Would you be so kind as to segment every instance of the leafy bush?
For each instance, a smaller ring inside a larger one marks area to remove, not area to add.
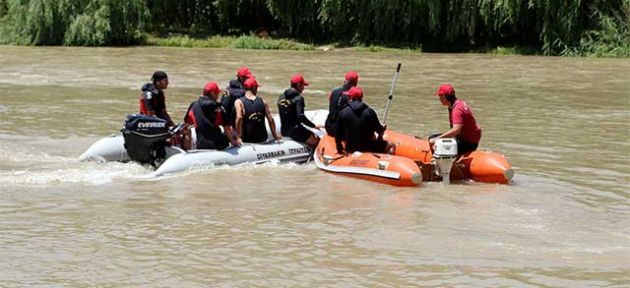
[[[584,32],[580,40],[579,45],[565,49],[561,54],[567,56],[584,56],[607,57],[630,57],[630,23],[628,18],[630,15],[630,4],[627,4],[624,8],[626,12],[616,13],[611,16],[606,15],[600,11],[595,11],[593,17],[598,20],[598,29],[590,30]]]
[[[292,40],[284,39],[264,39],[253,36],[241,36],[234,41],[229,47],[243,49],[264,49],[279,50],[312,50],[315,48],[311,45],[305,44],[297,42]]]
[[[225,48],[229,47],[233,43],[236,38],[227,36],[215,36],[204,39],[195,39],[188,36],[173,36],[165,38],[161,38],[150,36],[147,39],[146,44],[151,45],[163,46],[178,47],[196,47],[219,48]]]

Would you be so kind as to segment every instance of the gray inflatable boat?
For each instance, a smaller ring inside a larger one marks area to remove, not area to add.
[[[247,163],[263,163],[272,161],[300,163],[308,161],[312,151],[306,144],[294,141],[289,138],[274,142],[267,124],[268,141],[260,144],[247,144],[237,147],[232,147],[222,150],[195,150],[185,151],[177,147],[165,147],[165,159],[157,168],[153,175],[160,176],[179,172],[194,168],[200,168],[224,165],[237,165]],[[79,157],[79,161],[96,161],[103,162],[112,161],[127,162],[131,160],[124,146],[124,139],[121,133],[98,140]],[[327,110],[312,110],[305,113],[308,119],[318,125],[324,125],[328,112]],[[274,115],[278,135],[280,133],[280,118]]]

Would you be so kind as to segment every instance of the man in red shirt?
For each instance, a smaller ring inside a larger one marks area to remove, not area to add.
[[[449,107],[449,120],[451,129],[429,140],[431,145],[435,144],[435,139],[442,138],[456,138],[458,145],[458,155],[466,154],[477,149],[481,138],[481,128],[477,125],[471,109],[469,107],[465,102],[457,98],[453,86],[449,84],[442,84],[436,93],[439,98],[442,105]]]

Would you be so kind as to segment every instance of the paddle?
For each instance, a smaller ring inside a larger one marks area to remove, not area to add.
[[[387,118],[391,103],[393,99],[393,94],[394,90],[401,67],[401,63],[398,63],[397,67],[389,93],[383,118],[383,124],[386,125]]]

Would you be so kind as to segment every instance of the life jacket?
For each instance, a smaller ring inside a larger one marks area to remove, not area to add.
[[[165,97],[163,91],[157,89],[153,83],[146,83],[141,87],[142,94],[139,100],[140,108],[140,113],[144,115],[148,115],[149,111],[153,111],[154,114],[161,110],[165,109]]]
[[[266,141],[268,137],[265,125],[265,115],[266,117],[265,105],[261,97],[257,97],[253,100],[251,100],[246,97],[241,97],[240,100],[242,101],[244,108],[243,120],[242,141],[252,143],[260,143]]]
[[[303,98],[299,92],[293,89],[287,89],[279,98],[277,103],[278,107],[279,114],[281,122],[281,131],[282,135],[286,136],[290,135],[290,131],[294,129],[299,126],[301,122],[299,118],[298,112],[297,105],[302,105],[302,111],[303,109]]]
[[[343,93],[349,90],[352,86],[347,84],[343,86],[335,89],[331,93],[329,97],[329,113],[326,120],[325,125],[326,130],[328,135],[335,136],[335,126],[339,112],[348,104],[348,99],[346,95],[343,95]]]
[[[236,100],[241,98],[245,96],[245,91],[243,87],[241,82],[237,80],[231,80],[228,87],[226,88],[221,100],[221,104],[223,107],[225,112],[225,116],[226,124],[230,126],[234,126],[235,118],[236,116],[234,104]]]
[[[219,127],[223,124],[223,109],[220,104],[206,96],[201,96],[198,100],[191,103],[189,107],[185,118],[185,122],[193,124],[196,129],[197,139],[196,145],[198,149],[225,149],[229,144],[227,137],[222,133]]]
[[[155,116],[161,119],[168,121],[170,125],[174,125],[169,115],[165,113],[166,109],[165,95],[163,91],[158,89],[153,83],[146,83],[141,87],[142,94],[139,100],[139,106],[140,114],[147,115],[152,111]]]

